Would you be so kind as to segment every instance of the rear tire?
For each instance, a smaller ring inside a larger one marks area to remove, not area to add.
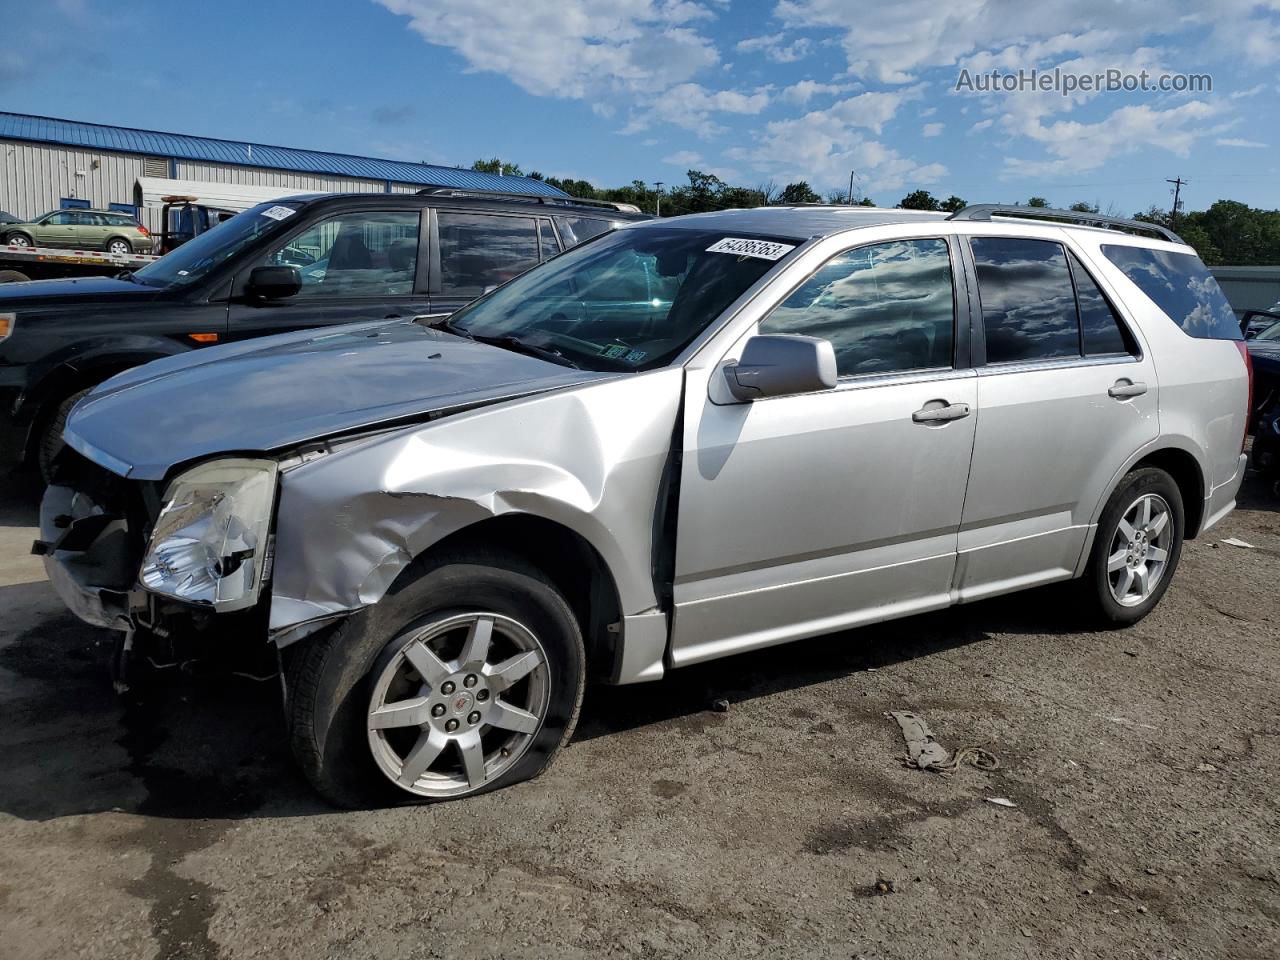
[[[319,794],[338,806],[357,808],[456,799],[497,789],[538,776],[573,733],[582,701],[586,656],[579,626],[568,604],[541,572],[517,557],[487,549],[439,555],[411,576],[403,577],[382,600],[307,642],[290,657],[287,674],[290,739],[296,760]],[[475,631],[468,623],[488,619],[494,642],[486,644],[497,664],[467,658],[468,641]],[[503,688],[498,669],[532,651],[538,666]],[[374,714],[415,704],[423,715],[379,729]],[[431,764],[415,775],[413,752],[437,741]],[[529,723],[523,733],[508,725],[507,706],[527,707],[519,724]],[[501,629],[525,637],[513,656]],[[421,645],[440,656],[422,667]],[[468,765],[468,749],[480,749],[478,766]],[[415,637],[438,638],[420,644]],[[539,715],[536,728],[528,714]],[[400,684],[393,696],[389,683]]]
[[[75,406],[92,388],[86,388],[75,393],[59,403],[41,431],[37,453],[38,466],[42,477],[46,484],[52,481],[52,466],[54,459],[64,446],[62,435],[70,413]]]
[[[1099,520],[1087,570],[1082,582],[1087,598],[1102,621],[1110,626],[1125,626],[1141,620],[1159,603],[1170,583],[1178,565],[1185,529],[1185,512],[1180,490],[1170,475],[1159,468],[1140,468],[1124,477],[1108,501]]]
[[[113,254],[122,255],[132,254],[133,250],[132,244],[127,239],[116,237],[108,240],[104,248],[108,252]]]

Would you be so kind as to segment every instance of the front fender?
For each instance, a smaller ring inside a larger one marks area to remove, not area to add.
[[[287,643],[301,634],[294,628],[377,603],[401,571],[442,539],[476,522],[509,513],[527,514],[553,521],[579,534],[596,549],[613,576],[624,616],[651,611],[657,604],[653,580],[654,512],[680,401],[683,370],[667,369],[573,388],[473,411],[351,444],[281,474],[270,615],[270,631]]]

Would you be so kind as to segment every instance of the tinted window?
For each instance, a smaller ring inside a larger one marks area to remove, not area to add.
[[[1190,336],[1201,338],[1241,340],[1243,335],[1238,322],[1218,283],[1195,254],[1174,252],[1131,246],[1102,245],[1102,253],[1114,264],[1149,298]]]
[[[129,217],[117,215],[106,216],[107,221],[111,226],[134,227],[137,225],[135,220]]]
[[[299,296],[402,295],[413,292],[418,250],[420,214],[413,212],[372,211],[342,215],[319,222],[287,241],[270,256],[268,264],[298,266],[302,279],[302,289]]]
[[[1033,360],[1080,355],[1079,331],[1074,293],[1064,250],[1059,243],[1032,239],[983,237],[970,240],[976,267],[986,342],[987,361],[991,363]]]
[[[73,214],[66,212],[62,212],[51,215],[44,223],[52,225],[69,225],[75,222]]]
[[[1092,356],[1136,352],[1121,322],[1103,293],[1075,255],[1068,252],[1078,302],[1083,351],[1086,356]]]
[[[513,217],[441,211],[437,214],[441,263],[441,293],[474,296],[482,293],[487,287],[499,285],[517,276],[537,263],[539,258],[538,240],[534,218]]]
[[[578,244],[608,231],[613,228],[614,224],[607,220],[593,218],[561,216],[556,218],[561,230],[562,235],[570,246]]]
[[[950,259],[947,244],[939,238],[875,244],[849,251],[823,265],[760,324],[761,333],[786,333],[820,337],[833,342],[840,376],[952,366],[954,313]]]
[[[548,259],[561,251],[550,221],[539,218],[538,225],[541,259]]]
[[[289,228],[290,220],[299,208],[299,204],[267,201],[233,218],[228,227],[201,235],[133,274],[134,279],[151,286],[186,285],[197,281],[214,268],[257,242],[266,235]]]

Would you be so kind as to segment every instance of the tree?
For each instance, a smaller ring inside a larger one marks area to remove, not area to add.
[[[965,207],[967,204],[965,200],[953,194],[940,204],[940,209],[952,213],[957,212]]]
[[[807,181],[800,181],[787,184],[779,196],[777,202],[784,205],[791,205],[817,203],[821,203],[821,198],[811,187]]]
[[[908,194],[896,205],[903,209],[926,210],[936,211],[940,209],[938,201],[928,190],[917,190]]]
[[[869,197],[864,196],[855,203],[856,206],[873,207],[877,204]]]
[[[1045,208],[1051,207],[1048,200],[1042,197],[1036,196],[1032,196],[1028,201],[1028,207]]]
[[[496,156],[488,160],[482,159],[475,160],[470,168],[474,171],[502,175],[523,176],[519,164],[506,163]]]
[[[1072,204],[1068,209],[1075,212],[1092,213],[1099,213],[1099,206],[1082,201],[1079,201]]]

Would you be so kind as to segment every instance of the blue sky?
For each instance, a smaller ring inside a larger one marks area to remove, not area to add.
[[[851,168],[857,190],[888,206],[916,187],[977,201],[1012,201],[1041,194],[1060,206],[1082,199],[1125,214],[1170,201],[1166,179],[1181,175],[1189,209],[1225,198],[1279,208],[1280,1],[1158,2],[1083,0],[1068,5],[988,0],[857,2],[850,0],[482,0],[333,0],[191,3],[148,0],[0,0],[6,36],[0,47],[0,108],[88,121],[449,164],[497,155],[548,174],[586,178],[603,187],[639,179],[675,183],[693,166],[745,185],[806,179],[821,191],[847,188]],[[1211,74],[1212,92],[956,92],[959,75],[1055,68],[1089,75],[1107,70]]]

